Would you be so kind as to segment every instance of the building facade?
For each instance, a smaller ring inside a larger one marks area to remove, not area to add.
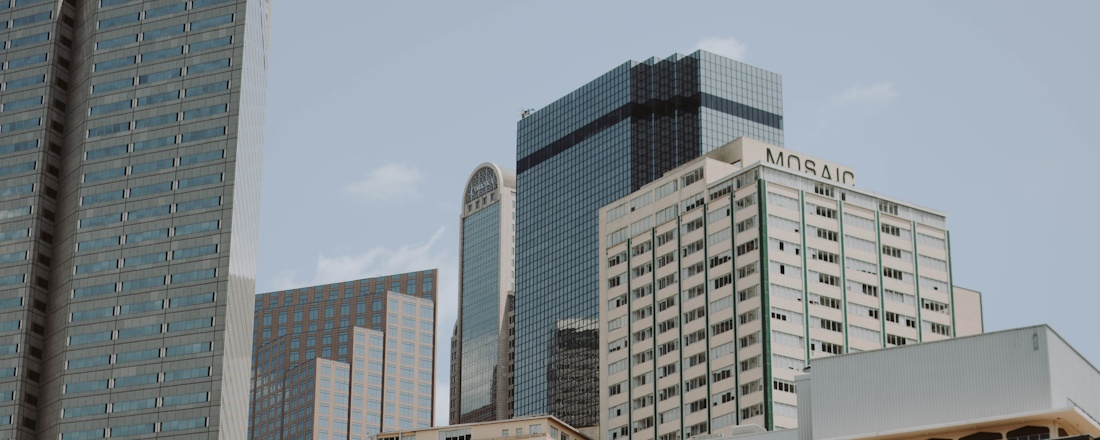
[[[679,168],[600,210],[600,288],[601,428],[608,438],[684,439],[734,425],[755,424],[769,429],[794,428],[798,421],[795,375],[816,359],[842,354],[951,338],[982,330],[979,294],[953,285],[949,238],[944,214],[854,188],[855,170],[747,138],[741,138]]]
[[[378,435],[376,440],[414,440],[418,438],[424,440],[471,440],[512,438],[520,439],[575,440],[587,440],[591,438],[575,428],[552,416],[530,416],[503,420],[445,426],[401,432],[386,432]]]
[[[1063,438],[1088,440],[1100,438],[1100,371],[1048,326],[1038,325],[895,349],[839,356],[816,363],[808,372],[797,377],[799,409],[798,439],[864,439],[901,440],[932,439],[955,440],[1029,440]]]
[[[1045,439],[1096,440],[1100,435],[1100,372],[1077,352],[1050,327],[1039,325],[886,350],[849,354],[822,359],[796,377],[799,428],[767,432],[754,425],[723,429],[708,437],[714,439],[775,440],[847,439],[870,440],[1041,440]]]
[[[459,317],[456,323],[452,347],[450,421],[455,424],[507,419],[512,416],[512,342],[514,330],[515,204],[515,173],[490,163],[485,163],[478,166],[472,174],[463,194],[461,219]]]
[[[362,440],[383,430],[409,429],[432,426],[434,399],[435,307],[439,273],[434,269],[424,271],[267,293],[256,297],[253,361],[253,383],[248,438],[279,440]]]
[[[171,3],[134,0],[68,1],[0,0],[3,51],[0,57],[0,324],[0,398],[0,438],[84,439],[138,435],[244,439],[246,428],[253,304],[270,10],[270,0],[196,0]]]
[[[594,369],[578,375],[555,372],[555,365],[573,365],[596,359],[598,353],[577,348],[596,347],[599,287],[598,208],[638,189],[676,167],[740,136],[752,136],[779,145],[783,144],[781,77],[776,74],[709,53],[701,51],[683,56],[627,62],[577,90],[520,120],[517,132],[517,213],[515,415],[552,414],[577,427],[594,426],[599,423],[596,389],[599,380]],[[562,320],[572,323],[591,322],[593,328],[577,330],[592,340],[572,347],[554,347],[556,341],[573,339],[557,337]],[[593,393],[576,393],[576,389],[593,389]]]

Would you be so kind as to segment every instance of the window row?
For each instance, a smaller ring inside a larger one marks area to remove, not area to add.
[[[80,206],[88,206],[100,203],[113,202],[131,198],[140,197],[172,191],[192,188],[221,183],[223,178],[223,172],[204,175],[146,185],[138,187],[115,190],[83,196],[80,200]],[[168,207],[150,208],[154,211],[140,210],[130,211],[126,219],[133,220],[168,213]],[[157,166],[170,167],[175,159],[167,159],[163,161],[151,162],[143,165],[148,165],[152,168]],[[135,170],[142,165],[122,168],[121,170],[128,168]]]
[[[182,68],[175,68],[157,72],[98,83],[91,86],[91,93],[94,95],[124,89],[138,85],[144,85],[171,80],[182,77],[210,72],[231,67],[232,62],[230,58],[226,58],[217,60],[190,65]]]
[[[121,353],[95,356],[70,360],[66,361],[65,369],[70,370],[100,367],[140,361],[210,352],[213,346],[212,342],[197,343]]]
[[[137,55],[131,55],[95,63],[93,66],[93,72],[102,72],[176,57],[228,46],[232,45],[232,36],[214,38],[209,40],[142,53]]]
[[[112,438],[155,433],[160,432],[171,432],[208,427],[208,419],[204,417],[194,418],[132,425],[90,430],[65,432],[61,433],[61,440],[89,440],[106,438],[108,435]]]
[[[79,229],[102,226],[127,221],[132,221],[163,216],[172,214],[203,210],[220,206],[222,202],[222,196],[209,197],[181,202],[117,213],[84,218],[79,221]]]
[[[101,295],[110,293],[123,292],[135,290],[143,290],[167,285],[215,279],[217,275],[217,269],[204,269],[192,271],[182,272],[169,275],[126,280],[121,282],[76,288],[72,292],[72,298],[81,298]]]
[[[149,41],[181,34],[188,32],[194,32],[234,22],[234,14],[227,14],[206,19],[193,21],[185,24],[171,25],[119,37],[113,37],[101,40],[95,43],[95,51],[117,48],[133,43]],[[122,21],[124,25],[126,20],[135,18],[136,14],[117,16],[107,20],[108,24],[112,24],[111,20]],[[99,21],[101,27],[104,21]]]

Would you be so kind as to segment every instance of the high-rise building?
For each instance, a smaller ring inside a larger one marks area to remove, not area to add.
[[[682,439],[735,425],[754,424],[770,429],[794,428],[798,421],[795,376],[817,359],[835,355],[939,340],[982,332],[980,294],[953,285],[950,239],[944,214],[854,187],[854,169],[742,137],[676,169],[600,210],[600,307],[601,429],[607,438]]]
[[[515,415],[552,414],[578,428],[599,424],[596,369],[577,372],[558,371],[558,366],[579,365],[596,359],[599,284],[598,279],[598,208],[640,188],[668,171],[740,136],[748,136],[783,145],[781,79],[779,75],[700,50],[691,54],[624,64],[518,122],[517,157],[518,222],[517,227]],[[591,327],[577,327],[586,321]],[[564,327],[573,335],[562,334]]]
[[[482,163],[473,172],[463,193],[461,221],[459,315],[452,340],[450,423],[457,424],[507,419],[512,416],[512,342],[514,330],[514,314],[515,184],[515,173],[490,163]]]
[[[435,269],[268,293],[256,296],[249,439],[304,439],[363,440],[384,430],[406,430],[433,425],[435,325],[438,272]]]
[[[0,62],[0,346],[0,438],[86,439],[142,435],[243,439],[246,433],[261,164],[271,1],[267,0],[96,1],[0,0]]]

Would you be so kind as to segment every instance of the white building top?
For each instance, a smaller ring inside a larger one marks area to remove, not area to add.
[[[814,361],[810,374],[798,377],[799,439],[931,438],[947,437],[963,428],[994,431],[1011,420],[1033,425],[1045,420],[1070,433],[1100,436],[1100,372],[1048,326],[1041,325],[909,346],[836,356]]]

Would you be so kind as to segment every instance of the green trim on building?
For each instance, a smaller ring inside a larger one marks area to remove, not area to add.
[[[653,309],[653,314],[651,319],[653,331],[653,340],[651,345],[653,352],[655,362],[657,351],[657,307],[656,303],[657,291],[656,277],[657,273],[656,252],[657,247],[655,240],[656,224],[654,228],[650,229],[650,236],[649,240],[651,244],[650,257],[652,268],[650,279],[652,290],[649,303]],[[657,394],[658,390],[656,377],[653,379],[653,390],[654,402],[653,407],[654,427],[655,433],[659,414],[656,403]],[[632,299],[633,295],[633,289],[631,288],[628,292]],[[631,354],[628,362],[633,363],[633,355]],[[655,367],[652,373],[656,376],[657,371]],[[627,402],[632,406],[632,399]],[[630,335],[631,339],[634,336]]]
[[[840,236],[839,239],[840,259],[839,264],[841,268],[841,278],[842,298],[844,306],[844,331],[845,353],[851,353],[848,326],[848,303],[847,292],[848,288],[846,276],[847,268],[846,268],[845,245],[844,222],[843,202],[838,200],[838,220]],[[881,322],[883,312],[880,310],[880,320]]]
[[[627,353],[627,378],[625,387],[627,396],[626,405],[628,428],[633,418],[633,388],[630,378],[633,377],[633,366],[631,360],[631,351],[633,348],[632,337],[634,329],[634,323],[632,317],[633,298],[631,293],[632,287],[632,279],[631,275],[632,271],[633,261],[632,249],[633,245],[633,237],[628,237],[626,241],[626,263],[627,265],[625,274],[626,278],[626,308],[627,306],[626,318],[627,336],[628,344],[626,349]],[[607,350],[607,347],[598,347],[599,350]],[[600,264],[606,264],[602,260]],[[656,291],[652,296],[656,297]],[[655,277],[655,270],[653,274]]]
[[[801,222],[800,229],[801,236],[802,258],[803,301],[804,309],[804,341],[806,356],[805,362],[808,367],[811,363],[811,343],[809,322],[808,279],[808,267],[807,263],[808,245],[806,237],[805,204],[805,200],[804,191],[799,190]]]
[[[884,302],[884,298],[885,290],[883,282],[883,275],[884,267],[882,263],[882,243],[881,239],[882,225],[879,212],[876,209],[875,213],[876,231],[876,253],[878,256],[878,262],[879,266],[878,275],[879,284],[878,289],[878,294],[880,301],[880,307],[882,335],[882,346],[886,348],[887,340],[887,334],[885,330],[886,314]]]
[[[922,318],[922,306],[920,294],[919,257],[917,239],[916,222],[911,220],[912,234],[911,232],[913,251],[913,261],[915,293],[915,301],[917,316],[918,343],[923,342],[923,334],[924,328]]]
[[[952,337],[956,337],[957,333],[954,291],[952,259],[951,256],[951,251],[950,232],[945,230],[946,244],[947,248],[948,270],[950,300],[951,329]],[[984,332],[984,315],[982,318],[982,332]]]
[[[774,429],[773,390],[771,369],[772,365],[770,345],[770,317],[768,268],[769,269],[768,246],[760,246],[761,257],[759,261],[761,290],[760,297],[761,301],[762,339],[762,365],[764,369],[764,407],[765,424],[764,428],[770,431]],[[768,237],[767,233],[766,180],[759,180],[758,191],[759,214],[761,219],[759,228],[760,241],[766,244]]]
[[[683,226],[681,209],[678,201],[677,206],[676,229],[676,248],[677,290],[676,294],[677,326],[677,353],[680,353],[676,375],[678,376],[679,391],[676,397],[679,402],[678,406],[683,413],[684,397],[683,386],[684,380],[682,364],[683,336],[683,315],[682,286],[680,276],[682,272],[682,234]],[[659,415],[657,397],[660,397],[655,394],[654,410],[656,414],[654,422],[654,431],[656,434],[659,424]],[[655,377],[659,367],[659,351],[654,351],[654,371]],[[680,435],[684,433],[684,419],[681,415],[678,422]],[[658,286],[654,283],[654,299],[656,298]],[[657,309],[655,304],[654,316],[656,319]],[[653,382],[656,389],[657,377]],[[656,345],[656,334],[654,334],[654,344]]]
[[[709,225],[709,204],[707,201],[709,197],[709,184],[707,188],[704,192],[702,209],[704,249],[703,262],[704,263],[703,270],[704,277],[703,278],[705,308],[704,319],[706,364],[707,376],[706,394],[708,401],[707,409],[708,433],[712,416],[712,409],[713,405],[710,401],[713,397],[711,374],[712,370],[711,366],[712,358],[710,355],[711,347],[711,316],[709,308],[711,299],[710,295],[711,291],[709,287],[710,264],[709,263],[710,254]],[[683,351],[681,351],[681,367],[683,364]],[[732,227],[731,229],[731,243],[732,241]],[[684,291],[681,284],[681,292]],[[680,416],[681,421],[685,417]]]
[[[734,359],[732,375],[734,379],[734,398],[733,402],[735,407],[734,415],[734,419],[739,426],[741,421],[740,414],[741,395],[740,394],[740,368],[739,351],[737,348],[737,343],[739,339],[739,324],[737,320],[739,303],[738,296],[738,286],[736,274],[736,247],[735,245],[738,233],[736,229],[736,190],[731,190],[729,196],[730,204],[731,250],[730,268],[732,295],[731,300],[732,305],[733,333],[733,352]],[[715,403],[711,402],[712,407]]]

